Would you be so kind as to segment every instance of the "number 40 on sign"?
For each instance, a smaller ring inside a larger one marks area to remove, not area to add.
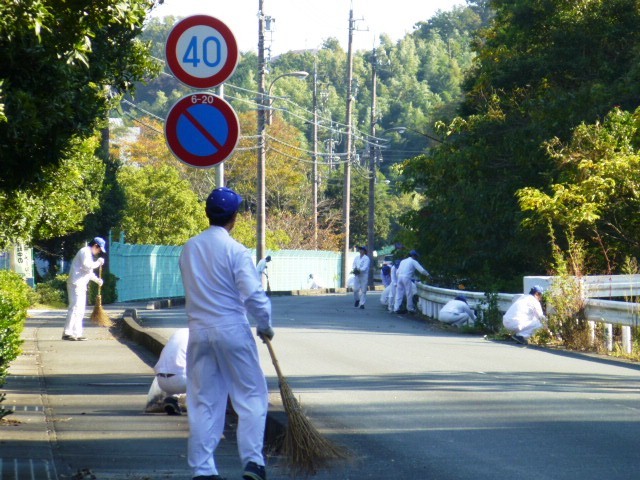
[[[195,15],[184,19],[175,25],[168,36],[165,53],[168,67],[178,80],[190,87],[204,89],[213,87],[222,83],[232,75],[238,63],[239,55],[236,39],[230,29],[222,22],[216,18],[204,15]]]

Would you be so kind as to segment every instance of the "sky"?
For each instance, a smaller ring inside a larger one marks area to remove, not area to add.
[[[320,48],[324,39],[335,36],[346,51],[348,40],[349,12],[353,7],[356,30],[353,35],[353,50],[369,50],[378,44],[380,34],[387,34],[395,41],[412,31],[415,23],[427,20],[439,10],[447,11],[458,5],[466,4],[462,0],[263,0],[264,15],[275,19],[272,35],[266,35],[273,56],[292,50]],[[259,0],[166,0],[154,10],[152,16],[160,17],[170,15],[184,17],[196,14],[206,14],[217,18],[225,23],[233,32],[241,52],[257,51],[258,31],[258,12]]]

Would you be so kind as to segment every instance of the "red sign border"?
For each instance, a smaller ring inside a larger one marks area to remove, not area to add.
[[[206,15],[195,15],[186,18],[177,23],[172,29],[169,34],[165,46],[165,56],[168,67],[175,77],[181,82],[189,87],[201,89],[212,88],[223,83],[233,74],[237,66],[239,59],[239,52],[236,40],[234,35],[227,25],[217,18]],[[209,77],[202,78],[191,75],[184,70],[176,54],[177,43],[184,32],[190,28],[197,26],[208,26],[218,31],[222,36],[226,43],[228,53],[227,60],[221,70],[216,74]]]
[[[195,93],[184,96],[173,105],[168,114],[165,123],[165,136],[168,147],[175,156],[184,163],[197,168],[210,168],[226,160],[233,152],[239,140],[240,133],[239,120],[236,113],[229,103],[219,96],[209,93]],[[222,149],[218,150],[215,154],[207,156],[202,156],[194,155],[183,147],[178,139],[177,130],[177,122],[181,115],[190,107],[199,104],[209,105],[218,109],[227,121],[230,141],[227,141]],[[213,102],[199,102],[193,103],[192,96],[201,96],[214,97]]]

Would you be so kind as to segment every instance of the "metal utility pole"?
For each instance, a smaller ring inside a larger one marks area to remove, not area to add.
[[[312,187],[313,205],[313,241],[314,249],[318,250],[318,120],[317,81],[317,56],[314,61],[313,84],[313,166],[312,171],[313,183]]]
[[[376,174],[376,165],[377,145],[375,141],[376,133],[377,114],[376,110],[377,102],[377,60],[375,46],[372,51],[371,66],[372,64],[371,113],[370,121],[372,142],[370,146],[369,173],[368,217],[367,228],[367,242],[368,254],[370,258],[370,265],[368,277],[368,286],[374,287],[374,258],[373,254],[375,242],[375,234],[374,230],[375,222],[375,196]]]
[[[351,7],[349,17],[348,58],[347,87],[346,120],[346,158],[344,166],[343,212],[344,237],[342,267],[342,287],[347,288],[348,264],[348,256],[350,249],[350,209],[351,177],[352,141],[352,136],[351,131],[352,125],[352,106],[353,100],[352,96],[353,58],[352,46],[353,40],[353,32],[355,28],[355,22],[353,16],[353,10]]]
[[[224,187],[224,162],[219,162],[215,167],[215,174],[216,188]],[[220,98],[224,98],[224,84],[220,84],[218,88],[218,93]]]
[[[263,12],[263,0],[259,0],[259,7],[258,16],[259,20],[258,41],[258,68],[259,72],[258,105],[258,151],[257,174],[257,218],[256,235],[257,239],[256,254],[256,260],[258,261],[263,258],[266,250],[266,182],[265,178],[266,164],[266,132],[265,83],[266,71],[264,42],[265,44],[265,18]]]

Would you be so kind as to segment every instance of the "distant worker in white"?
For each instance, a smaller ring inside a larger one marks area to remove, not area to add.
[[[96,275],[94,270],[98,268],[104,264],[104,258],[100,257],[94,260],[94,257],[98,257],[101,253],[106,253],[106,243],[104,239],[100,237],[95,237],[88,245],[80,249],[72,261],[67,282],[67,288],[69,305],[66,322],[61,340],[76,341],[81,341],[88,340],[83,335],[83,322],[86,306],[87,288],[90,280],[101,286],[104,281]]]
[[[194,480],[221,480],[215,463],[214,452],[222,436],[228,395],[238,416],[237,441],[239,454],[244,467],[243,480],[266,480],[263,446],[268,400],[267,383],[260,365],[256,342],[252,335],[247,313],[257,321],[257,336],[272,339],[274,334],[271,324],[271,303],[263,288],[248,249],[230,236],[243,198],[232,190],[224,187],[213,190],[206,201],[206,213],[211,225],[208,229],[188,241],[184,247],[179,262],[184,286],[189,330],[189,339],[187,351],[187,401],[190,430],[188,446],[188,460]]]
[[[509,308],[503,317],[503,326],[513,334],[512,339],[518,343],[523,344],[527,344],[531,336],[539,329],[543,327],[543,323],[546,319],[542,310],[541,301],[543,293],[543,288],[537,285],[532,287],[528,295],[524,295],[515,301]]]
[[[164,411],[170,415],[181,415],[181,410],[179,400],[180,395],[184,395],[187,391],[186,364],[186,355],[189,336],[189,328],[183,328],[175,331],[164,347],[158,361],[154,367],[158,387],[169,395],[164,400]]]
[[[411,250],[408,257],[401,261],[396,271],[397,281],[396,292],[394,306],[394,313],[400,313],[415,312],[415,308],[413,304],[413,281],[416,270],[424,275],[429,276],[429,272],[418,263],[419,254],[415,250]],[[400,308],[406,296],[406,310],[400,310]]]
[[[476,320],[476,314],[470,307],[465,296],[463,295],[459,295],[445,304],[440,311],[438,315],[438,320],[445,323],[458,327],[474,325]]]
[[[260,279],[264,272],[265,275],[268,268],[267,264],[272,260],[271,256],[266,256],[265,258],[259,261],[256,267],[256,269],[260,277]]]
[[[354,306],[364,310],[366,301],[366,296],[368,285],[368,278],[370,263],[370,259],[367,254],[368,252],[366,246],[358,246],[359,255],[354,260],[353,264],[354,284],[353,289],[355,302]]]

